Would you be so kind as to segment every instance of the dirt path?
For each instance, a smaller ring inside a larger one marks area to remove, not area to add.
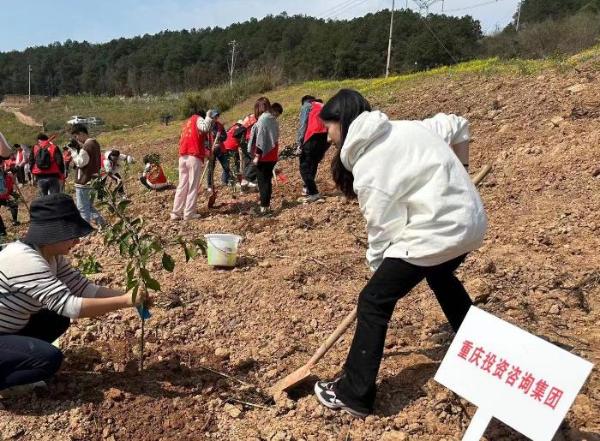
[[[8,107],[0,105],[0,109],[9,113],[13,113],[19,122],[25,125],[32,127],[41,127],[44,125],[36,121],[33,117],[23,114],[18,108]]]

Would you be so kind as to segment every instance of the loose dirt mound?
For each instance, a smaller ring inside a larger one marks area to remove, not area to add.
[[[290,183],[276,187],[274,218],[258,219],[246,213],[255,200],[255,195],[236,196],[224,190],[215,210],[202,209],[204,219],[187,223],[167,222],[173,192],[148,194],[131,178],[128,183],[135,211],[144,215],[151,227],[166,237],[196,237],[209,232],[231,232],[245,236],[240,267],[228,272],[210,270],[202,259],[185,264],[181,252],[173,250],[178,265],[173,275],[159,273],[164,292],[149,324],[147,371],[137,374],[135,357],[139,322],[133,312],[115,313],[99,320],[77,320],[61,343],[66,352],[66,364],[46,393],[1,402],[0,433],[6,439],[105,440],[458,440],[475,409],[431,380],[452,337],[432,293],[423,286],[399,303],[390,327],[381,369],[376,415],[358,421],[318,406],[308,386],[295,391],[291,399],[271,405],[261,391],[306,360],[355,303],[358,293],[370,275],[364,264],[365,228],[356,204],[345,202],[333,189],[324,165],[319,180],[327,198],[324,204],[299,205],[295,202],[301,187],[295,159],[281,162]],[[396,118],[422,118],[440,111],[464,114],[473,122],[472,171],[493,162],[494,170],[480,190],[491,220],[486,242],[462,267],[459,274],[481,307],[596,363],[600,360],[600,273],[598,252],[600,245],[600,73],[586,66],[567,73],[550,72],[538,77],[494,77],[430,78],[418,86],[370,97],[375,104]],[[595,369],[556,439],[597,441],[600,434],[600,377]],[[103,250],[101,237],[92,237],[79,250],[80,256],[95,252],[103,267],[102,282],[120,284],[124,269],[114,250]],[[319,376],[332,379],[341,369],[352,333],[346,335],[316,369]],[[498,422],[487,431],[487,440],[518,440],[525,439]],[[172,144],[152,146],[168,159],[175,160],[175,138]],[[293,142],[293,120],[284,123],[285,145]],[[220,376],[205,368],[228,374],[256,387]],[[139,158],[146,152],[132,151]]]

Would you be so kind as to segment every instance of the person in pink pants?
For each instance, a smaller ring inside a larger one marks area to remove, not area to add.
[[[197,211],[197,201],[198,191],[204,160],[206,155],[205,140],[212,123],[212,115],[216,112],[212,110],[206,115],[201,111],[189,118],[184,125],[179,144],[179,162],[178,166],[179,176],[179,181],[175,196],[174,205],[171,214],[171,220],[185,220],[196,219],[200,217]]]

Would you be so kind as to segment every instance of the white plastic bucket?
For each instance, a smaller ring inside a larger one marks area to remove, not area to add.
[[[242,240],[242,237],[231,234],[207,234],[205,236],[207,243],[207,253],[208,265],[218,267],[235,267],[237,262],[238,248],[239,244]]]

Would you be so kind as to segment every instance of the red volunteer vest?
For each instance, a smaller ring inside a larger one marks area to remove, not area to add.
[[[204,147],[205,137],[198,132],[197,125],[198,115],[194,115],[187,120],[188,121],[184,124],[179,143],[179,156],[194,156],[202,159],[207,155]]]
[[[316,102],[312,102],[311,109],[309,113],[307,129],[304,138],[304,142],[307,142],[313,135],[318,134],[327,133],[327,129],[324,124],[320,117],[320,114],[324,104],[314,101]]]
[[[31,171],[33,175],[57,175],[62,176],[62,171],[59,167],[55,159],[56,150],[57,148],[54,144],[50,142],[46,142],[43,146],[35,145],[33,149],[34,159],[34,163],[33,167]],[[51,163],[49,168],[43,170],[38,168],[37,164],[35,161],[37,154],[41,148],[47,148],[49,152],[51,159]]]
[[[147,175],[147,179],[150,183],[155,185],[159,184],[163,184],[167,183],[167,179],[161,166],[159,165],[154,165],[149,171]]]
[[[224,142],[223,145],[225,150],[230,151],[234,151],[238,149],[240,144],[240,143],[239,139],[235,138],[234,135],[235,131],[237,130],[239,126],[238,124],[234,124],[228,131],[227,134],[227,138]]]

